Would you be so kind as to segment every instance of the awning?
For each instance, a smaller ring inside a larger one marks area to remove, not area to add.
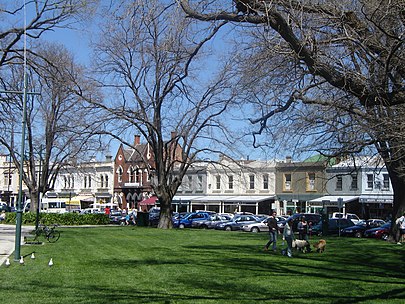
[[[151,197],[140,202],[139,201],[139,205],[155,205],[157,200],[158,200],[158,197],[157,196],[153,196]]]
[[[71,198],[66,203],[66,204],[75,205],[80,205],[81,200],[82,201],[87,202],[94,202],[94,197],[90,196],[75,196]]]
[[[236,196],[225,200],[225,201],[236,202],[260,202],[268,200],[273,199],[276,197],[274,196]]]
[[[172,200],[172,202],[185,202],[192,201],[197,200],[195,199],[202,197],[200,196],[189,196],[175,195]]]
[[[319,198],[318,198],[308,201],[312,204],[317,204],[317,205],[325,203],[326,204],[334,203],[337,204],[339,198],[343,199],[343,203],[347,203],[359,199],[359,196],[324,196]]]
[[[359,198],[359,202],[362,203],[367,203],[388,204],[393,204],[393,195],[361,195]]]
[[[225,202],[259,202],[267,200],[274,199],[275,196],[237,196],[217,195],[208,195],[204,196],[175,196],[172,201],[189,201],[199,203]]]

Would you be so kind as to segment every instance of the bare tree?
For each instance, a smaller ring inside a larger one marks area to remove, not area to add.
[[[45,32],[54,30],[60,28],[70,27],[84,19],[89,17],[89,13],[91,13],[99,2],[98,0],[90,0],[86,1],[80,0],[49,0],[45,1],[33,0],[22,1],[10,0],[1,4],[0,13],[2,24],[0,28],[0,41],[1,45],[0,58],[0,66],[11,64],[21,63],[21,55],[23,48],[22,42],[25,33],[30,41],[40,38]],[[25,15],[27,19],[24,21]]]
[[[32,69],[28,78],[31,91],[36,90],[42,94],[36,96],[30,95],[27,100],[26,131],[26,150],[24,155],[19,155],[15,148],[21,141],[21,126],[22,100],[23,96],[14,94],[8,94],[7,106],[2,114],[4,118],[1,122],[0,143],[9,152],[16,167],[20,167],[20,160],[24,157],[24,173],[22,178],[29,191],[32,212],[37,209],[39,193],[45,194],[49,190],[53,189],[56,177],[62,167],[73,164],[77,159],[82,159],[90,154],[94,156],[94,150],[99,151],[101,142],[98,137],[102,134],[103,126],[103,121],[98,119],[98,109],[86,103],[78,97],[77,91],[85,91],[94,95],[96,86],[91,85],[84,77],[84,72],[83,68],[75,64],[72,56],[61,45],[43,44],[35,50],[36,56],[31,55],[27,60]],[[24,72],[21,66],[10,65],[7,78],[2,79],[7,88],[22,92],[21,81]]]
[[[124,140],[127,133],[142,134],[151,147],[155,166],[149,172],[153,177],[153,188],[159,199],[161,210],[159,228],[172,228],[172,207],[171,202],[189,166],[196,161],[199,155],[209,152],[217,152],[219,146],[231,141],[221,119],[225,115],[232,100],[231,87],[227,75],[229,68],[226,64],[219,68],[218,62],[210,62],[207,44],[218,31],[222,24],[209,29],[208,34],[204,35],[201,28],[182,16],[182,11],[171,1],[121,1],[108,12],[109,18],[101,36],[101,41],[97,47],[97,65],[102,87],[115,90],[116,94],[108,100],[99,101],[92,98],[91,101],[108,112],[113,119],[111,135],[130,146],[133,144]]]
[[[255,136],[267,133],[279,136],[272,126],[273,117],[282,118],[281,128],[292,128],[296,131],[295,138],[309,149],[317,149],[330,156],[357,153],[366,149],[374,150],[382,157],[389,173],[394,192],[394,203],[393,218],[398,217],[405,209],[404,123],[402,118],[405,100],[404,80],[405,53],[404,49],[405,27],[405,2],[401,0],[389,1],[283,1],[234,1],[238,6],[234,9],[229,1],[198,1],[178,0],[187,15],[196,19],[216,23],[226,21],[235,23],[257,25],[254,29],[244,30],[249,42],[249,48],[243,48],[245,53],[242,57],[250,64],[244,67],[244,75],[254,76],[245,81],[244,88],[262,114],[250,120],[259,126],[255,132]]]

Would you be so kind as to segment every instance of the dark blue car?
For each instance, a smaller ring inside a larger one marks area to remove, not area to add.
[[[192,227],[192,222],[195,220],[205,220],[209,219],[212,214],[215,214],[215,212],[205,211],[201,212],[195,212],[185,215],[187,216],[176,218],[178,219],[173,219],[173,227],[182,229],[184,228],[188,228]]]
[[[369,229],[379,227],[386,223],[385,222],[385,221],[378,219],[368,219],[370,220],[361,221],[356,225],[342,229],[341,231],[341,235],[344,236],[351,236],[359,238],[363,237],[364,232]]]

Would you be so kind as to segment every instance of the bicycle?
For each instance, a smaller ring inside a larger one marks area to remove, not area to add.
[[[57,242],[60,237],[60,232],[54,229],[59,225],[53,224],[51,227],[44,225],[41,224],[35,232],[35,240],[36,240],[42,235],[51,243]]]

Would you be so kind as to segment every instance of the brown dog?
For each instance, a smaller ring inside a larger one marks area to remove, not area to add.
[[[322,239],[320,240],[312,246],[315,247],[317,252],[319,253],[323,253],[325,249],[326,245],[326,241]]]

